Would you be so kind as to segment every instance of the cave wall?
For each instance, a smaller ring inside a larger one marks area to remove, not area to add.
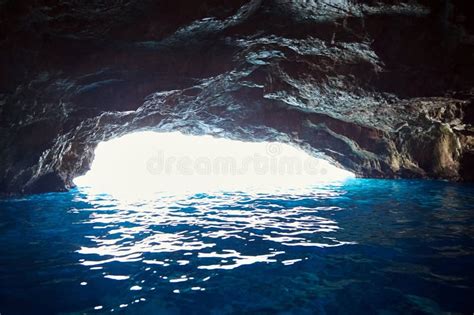
[[[177,131],[253,141],[273,140],[289,143],[333,162],[363,177],[390,178],[435,178],[453,180],[472,180],[474,155],[473,101],[474,97],[474,28],[467,1],[331,0],[217,0],[193,1],[182,0],[64,1],[39,0],[33,1],[1,0],[0,8],[0,193],[29,193],[66,190],[73,186],[72,179],[88,170],[96,143],[136,130]]]

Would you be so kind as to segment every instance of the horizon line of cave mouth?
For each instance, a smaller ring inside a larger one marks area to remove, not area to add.
[[[162,133],[146,131],[128,134],[118,138],[99,143],[95,151],[95,157],[90,169],[85,175],[75,178],[74,182],[79,188],[84,187],[93,188],[102,192],[114,192],[121,191],[130,193],[191,190],[198,191],[235,189],[240,190],[247,188],[258,189],[273,187],[301,187],[324,181],[341,180],[354,177],[353,173],[337,167],[324,160],[314,157],[303,151],[287,144],[274,142],[245,142],[207,136],[193,136],[175,132]]]

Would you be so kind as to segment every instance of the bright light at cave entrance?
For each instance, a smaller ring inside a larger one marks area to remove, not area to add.
[[[76,178],[74,182],[78,187],[88,187],[98,192],[109,193],[125,193],[131,196],[163,191],[184,192],[202,192],[212,190],[242,190],[251,189],[255,191],[275,187],[287,187],[294,188],[318,183],[322,181],[345,179],[354,175],[350,172],[337,168],[326,161],[312,157],[303,151],[282,143],[270,142],[245,142],[216,138],[209,136],[190,136],[175,132],[171,133],[137,132],[99,144],[95,152],[95,157],[90,170],[86,175]]]

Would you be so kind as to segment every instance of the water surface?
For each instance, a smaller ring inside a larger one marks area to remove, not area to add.
[[[160,195],[148,200],[125,201],[108,195],[93,194],[83,190],[0,200],[0,311],[1,315],[14,314],[117,313],[136,314],[416,314],[472,313],[474,309],[474,186],[432,181],[355,180],[309,187],[305,190],[270,193],[227,192],[173,196]]]

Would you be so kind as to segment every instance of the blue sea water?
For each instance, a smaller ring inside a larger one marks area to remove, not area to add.
[[[53,193],[0,200],[0,314],[76,314],[91,313],[150,314],[438,314],[453,313],[472,314],[474,310],[474,186],[436,181],[351,179],[347,181],[316,186],[302,190],[273,193],[226,192],[177,196],[162,195],[146,200],[125,201],[76,189],[67,193]]]

